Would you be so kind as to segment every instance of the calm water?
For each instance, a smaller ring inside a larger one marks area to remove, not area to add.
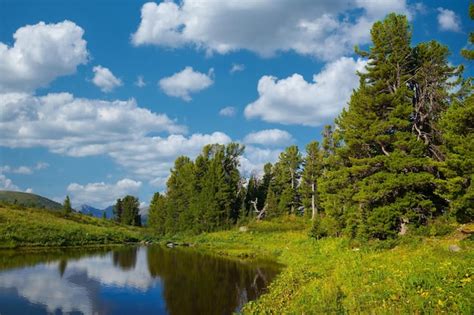
[[[246,301],[255,299],[264,292],[269,283],[278,274],[279,266],[269,262],[242,263],[201,254],[195,250],[178,248],[172,249],[152,246],[93,250],[65,250],[25,252],[13,251],[0,251],[0,315],[37,314],[176,314],[229,314],[239,310]]]

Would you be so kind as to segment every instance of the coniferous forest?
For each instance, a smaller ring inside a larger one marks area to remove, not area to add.
[[[313,221],[312,237],[343,236],[361,239],[393,239],[407,227],[416,228],[428,225],[437,218],[444,217],[454,219],[461,223],[472,221],[474,217],[474,101],[471,78],[463,77],[463,65],[452,65],[447,61],[451,51],[436,40],[412,45],[412,28],[404,15],[389,14],[383,21],[376,22],[371,29],[371,44],[367,52],[356,48],[356,53],[368,60],[365,70],[358,73],[360,80],[359,87],[354,90],[348,104],[333,124],[325,127],[321,143],[313,140],[302,153],[297,146],[289,146],[281,153],[277,162],[266,164],[260,174],[252,174],[247,180],[239,171],[239,160],[245,148],[238,143],[206,145],[195,161],[183,155],[176,159],[164,193],[156,193],[150,204],[149,225],[164,236],[184,232],[200,233],[225,229],[250,219],[264,220],[287,215],[304,216]],[[467,63],[472,59],[472,51],[463,50]]]

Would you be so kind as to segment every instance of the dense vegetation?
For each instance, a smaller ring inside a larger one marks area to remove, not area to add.
[[[390,14],[383,21],[375,23],[371,31],[372,45],[368,51],[355,50],[368,61],[365,71],[359,73],[360,85],[353,93],[348,105],[336,120],[334,126],[325,126],[322,145],[315,141],[308,144],[304,157],[296,145],[286,148],[274,165],[266,164],[262,176],[252,175],[247,181],[238,173],[239,158],[244,149],[240,144],[208,145],[194,161],[184,156],[177,158],[168,181],[166,194],[156,193],[150,205],[149,225],[161,234],[173,234],[184,231],[197,233],[220,230],[255,217],[259,219],[278,217],[289,214],[311,217],[314,223],[312,235],[318,237],[346,235],[358,239],[391,239],[411,228],[421,228],[440,216],[455,219],[459,222],[470,222],[474,216],[474,193],[473,189],[474,169],[474,97],[470,80],[462,78],[463,66],[453,67],[448,61],[449,49],[435,40],[411,46],[411,29],[405,16]]]
[[[146,230],[120,225],[109,220],[99,219],[73,212],[66,214],[60,211],[51,211],[14,205],[0,204],[0,248],[8,248],[26,246],[75,246],[105,244],[114,244],[132,242],[137,242],[141,240],[148,239],[146,235]]]
[[[139,213],[139,208],[140,204],[138,198],[130,195],[128,195],[121,199],[117,199],[116,203],[113,209],[114,216],[114,220],[119,223],[135,226],[141,226],[141,217]]]

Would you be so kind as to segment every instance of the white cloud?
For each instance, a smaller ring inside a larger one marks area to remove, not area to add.
[[[158,4],[151,2],[144,4],[141,10],[141,20],[137,30],[132,36],[132,42],[135,46],[144,45],[157,45],[174,48],[191,45],[199,49],[205,50],[208,54],[215,53],[223,54],[243,49],[255,52],[263,56],[271,56],[280,51],[293,51],[299,54],[309,55],[328,60],[337,58],[352,50],[355,44],[366,44],[369,40],[370,24],[393,11],[410,14],[405,0],[393,0],[375,1],[371,0],[345,1],[300,1],[248,0],[232,0],[228,1],[210,0],[203,2],[199,0],[184,0],[178,4],[168,1]],[[348,18],[357,8],[362,9],[355,18]]]
[[[152,132],[167,132],[180,133],[186,131],[185,127],[179,125],[165,115],[153,113],[147,109],[138,107],[136,101],[132,99],[125,101],[106,101],[90,99],[76,98],[68,93],[49,94],[45,96],[39,97],[18,93],[0,94],[0,145],[13,148],[20,147],[47,147],[51,152],[75,156],[83,156],[106,153],[104,144],[112,142],[124,142],[142,138]]]
[[[219,115],[222,116],[228,117],[232,117],[236,115],[236,108],[231,106],[228,106],[223,108],[219,111]]]
[[[18,186],[14,184],[12,180],[6,177],[4,174],[0,173],[0,190],[18,191],[22,191],[21,190]]]
[[[43,22],[33,25],[27,25],[20,28],[13,34],[14,42],[12,47],[0,42],[0,92],[25,91],[32,91],[37,88],[46,86],[57,77],[75,73],[78,65],[85,64],[88,59],[88,54],[86,46],[86,42],[82,37],[84,33],[83,29],[72,22],[67,20],[56,24],[46,24]]]
[[[245,70],[245,65],[241,64],[233,64],[229,72],[232,74],[236,72],[240,72]]]
[[[28,175],[33,174],[34,170],[41,170],[46,168],[49,167],[49,164],[44,162],[38,162],[35,166],[31,167],[25,166],[13,167],[8,165],[0,166],[0,173],[12,173],[17,174]]]
[[[448,9],[445,9],[440,7],[439,9],[438,7],[438,14],[437,18],[439,27],[442,31],[447,31],[460,32],[461,30],[461,23],[460,19],[456,14],[456,13]]]
[[[33,170],[29,167],[26,166],[12,167],[8,165],[3,165],[5,166],[0,166],[0,173],[12,173],[17,174],[28,175],[33,174]]]
[[[40,170],[48,168],[50,166],[49,163],[43,162],[38,162],[35,167],[36,170]]]
[[[186,101],[190,101],[191,99],[190,93],[194,93],[203,90],[207,88],[213,84],[213,69],[211,68],[207,74],[198,72],[193,70],[193,68],[188,66],[180,72],[176,73],[169,77],[164,78],[159,81],[159,85],[166,95],[180,98]]]
[[[294,140],[290,133],[286,131],[278,129],[266,129],[268,130],[263,130],[256,132],[252,132],[245,136],[243,142],[247,144],[257,144],[267,146],[287,146],[293,142]]]
[[[294,74],[287,78],[279,80],[271,76],[263,76],[258,83],[259,98],[245,107],[245,117],[250,118],[260,118],[268,122],[274,122],[284,124],[296,124],[310,126],[318,126],[331,121],[338,114],[348,101],[353,89],[358,86],[359,78],[355,71],[362,71],[366,65],[366,61],[360,59],[356,60],[347,57],[343,57],[326,65],[321,72],[313,76],[313,82],[307,82],[300,74]]]
[[[138,87],[140,87],[141,88],[146,86],[146,82],[144,81],[144,77],[141,75],[140,74],[137,78],[137,79],[134,84]]]
[[[111,184],[107,184],[103,182],[94,183],[90,183],[83,185],[75,183],[71,183],[67,188],[67,191],[71,198],[73,204],[76,205],[87,204],[102,208],[109,206],[115,202],[117,198],[121,198],[128,194],[136,194],[141,186],[142,182],[126,178],[123,179]]]
[[[248,177],[252,174],[263,175],[263,168],[265,164],[269,162],[272,163],[276,162],[279,156],[283,149],[281,148],[271,148],[273,149],[257,147],[251,145],[247,145],[245,150],[245,154],[240,159],[240,170],[243,176]]]
[[[98,155],[106,155],[110,157],[130,174],[142,180],[150,181],[159,186],[164,184],[175,159],[180,155],[196,156],[206,144],[218,143],[226,144],[232,139],[220,131],[209,134],[193,134],[186,137],[178,133],[186,132],[186,128],[177,124],[165,115],[153,113],[146,109],[138,107],[134,100],[122,101],[105,101],[75,98],[71,94],[63,93],[37,97],[16,93],[0,95],[0,145],[12,148],[44,147],[57,154],[78,157]],[[156,132],[169,132],[168,136],[157,136]]]
[[[104,92],[110,92],[123,84],[121,80],[114,76],[112,72],[107,68],[100,65],[93,67],[94,76],[92,80],[92,82]]]

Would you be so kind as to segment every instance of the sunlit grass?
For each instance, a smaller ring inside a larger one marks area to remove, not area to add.
[[[251,223],[247,232],[239,232],[237,229],[201,235],[192,239],[198,247],[225,255],[240,257],[273,257],[287,266],[270,287],[269,292],[257,300],[246,305],[243,313],[284,314],[338,314],[351,313],[374,314],[435,314],[440,313],[453,314],[472,314],[474,310],[474,255],[472,249],[473,242],[468,240],[463,241],[452,235],[442,238],[405,237],[393,248],[385,249],[379,244],[357,244],[344,238],[332,238],[315,240],[308,237],[309,225],[303,220],[295,218],[287,218],[282,221]],[[452,252],[447,248],[452,244],[459,245],[462,249],[458,252]]]
[[[0,248],[9,248],[23,246],[72,246],[136,242],[145,238],[144,230],[137,228],[120,225],[108,220],[100,219],[80,214],[74,213],[65,215],[57,211],[52,211],[0,204]]]

